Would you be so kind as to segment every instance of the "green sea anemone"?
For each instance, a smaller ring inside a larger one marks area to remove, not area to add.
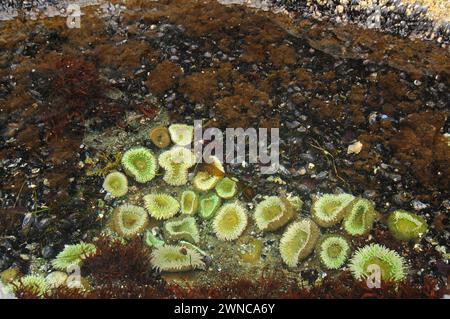
[[[347,208],[347,212],[344,218],[344,228],[347,233],[353,236],[358,236],[367,234],[372,229],[373,225],[376,215],[373,203],[369,200],[358,198],[351,203]]]
[[[262,231],[272,231],[276,230],[280,228],[286,224],[293,218],[294,214],[294,210],[292,206],[288,200],[275,196],[268,197],[258,204],[256,206],[254,214],[254,218],[256,222],[257,227]]]
[[[295,267],[299,261],[304,259],[311,254],[314,249],[314,247],[320,234],[320,231],[317,225],[310,219],[304,219],[302,220],[291,224],[282,236],[280,240],[280,253],[283,261],[290,267]]]
[[[64,271],[67,271],[68,268],[75,265],[77,266],[81,266],[82,261],[87,257],[92,255],[96,253],[96,249],[95,245],[88,243],[81,242],[73,245],[66,245],[64,249],[58,254],[54,260],[52,260],[52,264],[53,268]]]
[[[111,228],[121,236],[127,238],[131,238],[139,235],[144,231],[148,224],[148,216],[145,210],[141,207],[133,205],[128,204],[124,204],[116,208],[113,212],[111,223]]]
[[[248,218],[247,217],[247,212],[243,205],[237,201],[235,202],[226,204],[221,207],[218,212],[214,218],[213,223],[213,229],[217,237],[221,240],[225,240],[229,241],[237,239],[241,235],[245,229],[247,225]]]
[[[209,174],[208,172],[204,171],[199,171],[194,177],[192,182],[194,187],[197,191],[204,192],[208,191],[214,188],[215,186],[221,178]]]
[[[417,215],[404,210],[397,210],[392,212],[389,216],[387,220],[387,224],[390,232],[397,240],[407,241],[408,240],[416,239],[420,237],[427,232],[428,227],[425,219]]]
[[[298,196],[289,196],[285,199],[287,199],[295,211],[300,211],[302,209],[303,205],[303,200]]]
[[[60,271],[53,271],[45,277],[45,279],[50,289],[52,289],[60,287],[65,284],[68,278],[68,277],[67,273]]]
[[[182,193],[181,198],[181,210],[182,214],[191,215],[195,215],[196,211],[197,213],[199,203],[198,196],[195,192],[190,190],[187,190]]]
[[[198,243],[200,239],[199,232],[197,227],[196,222],[194,217],[186,216],[181,217],[176,219],[172,219],[166,222],[165,223],[163,229],[166,239],[170,241],[175,241],[184,240],[195,243]]]
[[[134,178],[137,182],[141,183],[145,183],[151,180],[155,177],[158,167],[157,162],[155,157],[151,151],[143,147],[138,147],[126,151],[122,158],[122,164],[124,168],[126,173]]]
[[[330,227],[337,224],[343,219],[346,212],[345,208],[354,200],[354,196],[350,194],[325,194],[315,200],[311,208],[312,217],[316,223],[320,226],[325,227]]]
[[[149,137],[153,144],[159,148],[165,148],[169,145],[171,141],[168,129],[166,127],[162,126],[157,126],[152,129],[149,133]]]
[[[153,234],[151,230],[147,230],[144,236],[144,240],[145,244],[149,247],[158,247],[164,245],[164,241],[160,240]]]
[[[350,246],[347,240],[343,236],[336,234],[329,234],[322,237],[319,241],[316,248],[317,254],[322,264],[328,269],[338,269],[342,267],[347,259],[350,252]]]
[[[152,250],[151,258],[151,262],[154,268],[159,271],[172,272],[178,272],[187,271],[195,269],[204,269],[205,265],[202,260],[202,256],[196,251],[185,246],[177,245],[179,246],[167,245],[163,245],[165,246],[158,247]]]
[[[214,215],[215,213],[221,205],[222,202],[220,198],[216,194],[212,193],[205,195],[200,198],[200,209],[199,213],[200,217],[207,220],[207,219],[211,219]]]
[[[193,134],[194,130],[193,126],[191,126],[183,124],[173,124],[169,126],[169,133],[171,138],[173,142],[174,143],[181,146],[185,146],[190,144],[193,140]]]
[[[215,187],[216,193],[217,191],[218,196],[224,199],[230,199],[236,195],[237,191],[237,185],[236,181],[230,178],[226,177],[224,177],[219,181]]]
[[[173,197],[167,194],[149,194],[144,196],[145,206],[151,216],[159,220],[164,219],[168,219],[176,215],[180,208],[179,202]]]
[[[103,188],[108,192],[114,197],[120,197],[125,195],[128,191],[128,182],[127,178],[123,173],[115,171],[108,174],[105,179],[103,183]]]
[[[30,291],[39,297],[43,297],[47,292],[49,292],[50,287],[48,285],[44,277],[36,275],[28,275],[23,277],[22,277],[16,285],[14,285],[15,287],[24,288]],[[13,290],[15,290],[14,287]]]
[[[355,278],[359,280],[365,278],[370,275],[369,266],[374,265],[378,266],[381,272],[381,280],[388,281],[400,281],[406,276],[406,262],[398,253],[383,246],[378,244],[370,244],[356,251],[350,261],[350,270]]]
[[[186,184],[188,181],[188,169],[195,164],[195,157],[193,153],[188,149],[178,146],[176,146],[171,149],[160,154],[158,160],[160,166],[164,168],[165,172],[163,179],[167,184],[174,186],[180,186]]]

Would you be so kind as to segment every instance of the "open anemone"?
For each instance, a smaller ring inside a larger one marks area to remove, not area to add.
[[[236,195],[237,191],[237,185],[236,181],[230,178],[226,177],[224,177],[219,181],[215,187],[215,189],[218,195],[219,196],[224,199],[230,199]]]
[[[216,194],[212,193],[211,193],[201,197],[200,202],[200,209],[199,213],[200,217],[207,220],[212,218],[218,209],[221,205],[222,201],[221,200]]]
[[[263,231],[273,231],[283,226],[287,223],[293,218],[294,214],[294,210],[292,206],[288,200],[275,196],[270,196],[263,200],[263,201],[256,205],[254,216],[255,221],[258,228]]]
[[[204,192],[208,191],[214,188],[216,185],[222,178],[225,172],[224,168],[222,164],[217,157],[211,157],[212,163],[208,164],[205,169],[198,172],[194,177],[192,182],[194,187],[197,191]]]
[[[148,224],[148,216],[146,211],[141,207],[133,205],[127,204],[118,207],[114,210],[111,222],[111,225],[114,231],[115,231],[121,236],[127,238],[131,238],[137,236],[144,231]]]
[[[182,214],[190,215],[194,215],[197,212],[199,203],[198,196],[195,192],[190,190],[187,190],[182,193],[181,198],[181,210]]]
[[[312,217],[316,223],[320,226],[325,227],[330,227],[340,222],[343,218],[346,212],[345,208],[354,200],[354,196],[350,194],[325,194],[315,200],[311,208]]]
[[[119,172],[115,171],[117,172],[112,172],[107,175],[103,183],[103,188],[108,192],[114,197],[120,197],[125,195],[128,191],[128,182],[127,178],[123,173]]]
[[[387,220],[387,224],[390,232],[396,240],[401,240],[405,241],[415,239],[420,237],[427,231],[428,227],[425,219],[417,215],[404,210],[397,210],[392,212],[389,216]]]
[[[199,232],[197,227],[196,222],[194,217],[186,216],[182,216],[182,217],[165,222],[163,229],[166,239],[170,241],[174,241],[185,240],[189,242],[198,243],[200,239]]]
[[[143,147],[138,147],[126,151],[122,158],[122,164],[124,168],[126,173],[134,178],[137,182],[141,183],[145,183],[151,180],[155,177],[158,167],[158,165],[155,157],[151,151]]]
[[[176,215],[180,208],[179,202],[173,197],[167,194],[149,194],[144,196],[145,206],[151,216],[159,220],[168,219]]]
[[[373,203],[369,200],[358,198],[352,202],[352,204],[348,206],[346,216],[344,217],[344,221],[343,225],[347,233],[353,236],[358,236],[367,234],[372,229],[373,225],[376,215]]]
[[[349,255],[350,251],[350,246],[347,240],[343,236],[336,234],[330,234],[322,237],[319,241],[316,249],[317,255],[322,264],[328,269],[338,269],[342,267],[346,261]]]
[[[157,126],[152,129],[149,133],[149,137],[153,144],[159,148],[165,148],[169,145],[171,140],[170,137],[169,132],[167,128],[163,126]]]
[[[190,150],[183,147],[176,146],[169,150],[161,153],[158,159],[160,166],[164,168],[165,172],[163,179],[167,184],[174,186],[180,186],[186,184],[188,181],[188,172],[189,168],[195,164],[195,156]]]
[[[73,245],[66,245],[64,249],[58,254],[54,260],[52,260],[52,264],[53,268],[64,271],[67,271],[68,268],[72,266],[81,266],[82,261],[87,257],[92,255],[96,253],[96,249],[95,245],[88,243],[81,242]]]
[[[36,275],[28,275],[21,278],[18,283],[17,283],[13,286],[19,288],[24,288],[30,291],[34,294],[39,297],[43,297],[45,294],[49,292],[50,288],[47,283],[44,277]],[[15,290],[14,287],[13,290]]]
[[[355,278],[359,280],[366,278],[370,275],[374,265],[379,267],[381,274],[381,280],[386,281],[400,281],[406,276],[406,262],[398,253],[383,246],[378,244],[370,244],[356,251],[350,261],[350,270]]]
[[[193,140],[193,134],[194,130],[193,126],[191,126],[183,124],[173,124],[169,126],[169,133],[173,143],[182,146],[190,145]]]
[[[213,229],[217,237],[221,240],[225,240],[229,241],[237,239],[243,232],[246,228],[248,219],[246,210],[240,202],[236,201],[237,202],[226,204],[220,208],[213,221]]]
[[[302,220],[291,224],[282,236],[280,242],[280,253],[283,261],[290,267],[295,267],[299,261],[304,259],[311,254],[314,249],[314,247],[320,234],[320,231],[317,225],[310,219],[304,219]]]
[[[198,252],[183,245],[174,246],[172,245],[165,245],[160,247],[153,249],[151,256],[151,262],[154,268],[159,271],[172,272],[178,272],[187,271],[195,269],[204,269],[205,265],[202,260],[202,256]]]

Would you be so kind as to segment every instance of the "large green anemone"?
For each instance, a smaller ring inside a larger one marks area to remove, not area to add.
[[[346,207],[354,200],[354,196],[350,194],[325,194],[315,200],[311,208],[312,217],[316,223],[320,226],[325,227],[330,227],[337,224],[343,219],[346,212]]]
[[[213,193],[209,193],[211,194],[203,195],[200,199],[200,209],[199,213],[200,217],[207,220],[212,218],[221,205],[222,201],[220,197]]]
[[[373,226],[375,219],[376,215],[373,203],[367,199],[357,198],[348,206],[346,215],[344,218],[344,228],[347,233],[353,236],[360,236],[369,233]]]
[[[179,245],[175,246],[171,245],[166,245],[157,247],[152,250],[151,258],[151,262],[154,268],[159,271],[172,272],[178,272],[187,271],[195,269],[204,269],[205,265],[202,260],[202,256],[196,251],[185,245]]]
[[[236,195],[237,191],[237,182],[234,180],[228,177],[224,177],[219,181],[215,187],[216,193],[217,191],[218,196],[224,199],[230,199]]]
[[[133,205],[128,204],[124,204],[116,208],[113,213],[111,224],[112,229],[120,235],[126,238],[131,238],[139,235],[144,231],[148,224],[148,215],[146,211],[141,207]]]
[[[168,129],[170,136],[174,144],[175,144],[182,146],[190,145],[193,140],[193,136],[194,130],[193,126],[191,126],[184,124],[171,124]]]
[[[236,202],[226,204],[221,207],[214,218],[213,223],[213,229],[217,237],[221,240],[225,240],[229,241],[237,239],[243,232],[246,228],[248,219],[246,210],[240,202],[236,201]]]
[[[149,194],[144,196],[145,206],[151,216],[159,220],[168,219],[176,215],[180,209],[180,205],[178,201],[173,197],[167,194]]]
[[[137,182],[141,183],[145,183],[151,180],[155,177],[158,167],[157,161],[155,157],[151,151],[143,147],[138,147],[126,151],[122,158],[122,164],[124,168],[126,173],[134,178]]]
[[[83,260],[87,257],[92,255],[96,253],[96,248],[94,244],[79,242],[81,243],[70,245],[66,245],[64,249],[58,254],[54,260],[52,260],[52,264],[53,268],[63,271],[67,271],[68,268],[72,266],[80,266]]]
[[[428,227],[425,219],[417,215],[404,210],[397,210],[392,212],[389,216],[387,220],[387,224],[390,232],[396,240],[401,240],[405,241],[419,238],[425,233],[427,232]]]
[[[47,283],[44,277],[36,275],[28,275],[23,277],[17,282],[13,286],[13,291],[17,290],[16,289],[24,288],[30,291],[34,294],[39,297],[43,297],[45,294],[49,292],[50,288]]]
[[[200,239],[199,232],[197,227],[196,222],[194,217],[187,216],[183,216],[175,219],[168,220],[170,221],[165,222],[163,229],[165,237],[168,241],[174,241],[185,240],[189,242],[198,243]]]
[[[160,166],[164,168],[165,172],[163,179],[167,184],[174,186],[180,186],[186,184],[188,181],[188,172],[189,168],[195,164],[195,155],[189,150],[184,147],[176,146],[171,149],[160,154],[158,160]]]
[[[393,281],[397,282],[402,280],[406,274],[406,262],[398,253],[383,246],[378,244],[370,244],[356,251],[350,261],[350,270],[356,279],[360,280],[366,278],[370,275],[370,269],[372,269],[374,265],[380,268],[381,280],[386,281]]]
[[[108,192],[114,197],[120,197],[125,195],[128,191],[128,182],[127,178],[123,173],[115,171],[110,173],[106,176],[104,181],[103,184],[103,188]]]
[[[258,228],[263,231],[273,231],[279,229],[287,223],[293,218],[294,214],[294,209],[288,200],[275,196],[269,196],[261,202],[257,204],[255,209],[254,216],[255,221]]]
[[[347,240],[343,236],[336,234],[328,234],[319,239],[316,250],[320,261],[327,269],[338,269],[342,267],[347,259],[349,255],[350,251],[350,246]]]

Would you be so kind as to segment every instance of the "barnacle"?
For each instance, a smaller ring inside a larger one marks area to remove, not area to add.
[[[198,197],[198,196],[195,192],[190,190],[187,190],[182,193],[181,198],[181,210],[182,214],[190,215],[194,215],[197,211],[199,202]]]
[[[316,223],[320,226],[325,227],[330,227],[336,224],[342,220],[346,212],[345,208],[351,203],[354,198],[354,196],[350,194],[325,194],[315,200],[311,208],[312,217]]]
[[[294,214],[294,210],[292,206],[288,200],[275,196],[270,196],[255,206],[254,218],[256,222],[258,228],[263,231],[273,231],[283,226],[287,223],[293,218]]]
[[[227,199],[231,199],[237,192],[237,183],[233,179],[226,177],[225,177],[219,181],[215,187],[215,189],[220,198]]]
[[[53,268],[64,271],[67,271],[68,268],[72,266],[80,266],[83,260],[87,257],[95,254],[96,250],[95,245],[88,243],[81,242],[73,245],[66,245],[64,249],[58,254],[54,260],[52,260],[52,264]]]
[[[347,208],[348,212],[344,218],[344,228],[349,235],[355,236],[367,234],[372,229],[373,225],[376,215],[373,204],[368,200],[359,198],[353,201]]]
[[[162,126],[157,126],[152,129],[149,133],[149,137],[153,144],[159,148],[165,148],[169,145],[171,141],[168,129],[166,127]]]
[[[193,134],[194,130],[193,126],[191,126],[184,124],[173,124],[169,126],[169,133],[173,143],[182,146],[190,145],[193,140]]]
[[[166,240],[172,241],[185,240],[191,242],[198,243],[200,239],[198,230],[195,219],[194,217],[186,216],[182,216],[182,217],[165,222],[163,229],[165,236]]]
[[[151,216],[159,220],[163,219],[167,219],[172,217],[177,214],[180,208],[178,201],[173,197],[167,194],[149,194],[144,196],[145,206]]]
[[[371,269],[375,266],[379,267],[381,278],[379,279],[386,281],[400,281],[406,276],[406,261],[398,253],[383,246],[378,244],[370,244],[356,251],[350,261],[350,270],[356,279],[363,279],[371,274]]]
[[[103,188],[108,192],[114,197],[120,197],[124,195],[128,192],[128,182],[127,178],[123,173],[115,171],[108,174],[105,179],[103,183]]]
[[[138,235],[144,231],[148,224],[148,216],[145,210],[141,207],[129,204],[125,204],[115,209],[113,213],[111,224],[112,229],[122,236],[126,238],[130,238],[134,237]]]
[[[205,195],[200,198],[200,208],[199,215],[204,219],[208,219],[212,218],[220,206],[222,202],[220,198],[216,194],[212,193]]]
[[[186,184],[188,181],[188,169],[195,164],[195,157],[193,153],[188,149],[178,146],[176,146],[171,149],[160,154],[158,159],[159,165],[165,169],[165,173],[163,179],[167,184],[174,186],[178,186]]]
[[[204,269],[205,265],[202,260],[202,256],[196,251],[185,246],[164,245],[160,247],[153,249],[151,256],[151,262],[154,268],[158,270],[158,271],[175,272],[187,271],[195,269]]]
[[[143,147],[138,147],[126,151],[122,158],[122,164],[124,168],[126,173],[134,178],[137,182],[142,183],[148,182],[154,178],[156,174],[158,167],[157,162],[155,157],[151,151]]]
[[[426,232],[428,228],[426,221],[422,217],[404,210],[397,210],[392,212],[389,216],[387,220],[387,224],[390,232],[397,240],[404,240],[404,241],[418,238]]]
[[[222,206],[214,218],[213,223],[213,229],[217,237],[221,240],[226,240],[230,241],[238,238],[246,228],[248,219],[246,210],[240,202],[236,201],[236,202],[226,204]]]
[[[320,233],[318,226],[310,219],[305,219],[291,224],[282,236],[280,242],[280,253],[283,261],[290,267],[295,267],[299,261],[310,255],[313,250]]]
[[[343,266],[348,257],[350,250],[350,246],[347,240],[343,236],[336,234],[329,234],[322,237],[319,241],[316,248],[317,254],[322,264],[328,269],[338,269]]]

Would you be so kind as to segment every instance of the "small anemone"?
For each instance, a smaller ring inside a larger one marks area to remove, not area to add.
[[[345,231],[349,234],[353,236],[358,236],[367,234],[372,229],[373,225],[376,215],[373,203],[368,200],[359,198],[355,200],[348,206],[346,215],[343,223]]]
[[[128,182],[127,178],[123,173],[115,171],[110,173],[106,176],[104,181],[103,184],[103,188],[108,192],[114,197],[120,197],[125,195],[128,191]]]
[[[172,245],[165,245],[160,247],[153,249],[151,256],[151,262],[154,268],[159,271],[172,272],[178,272],[187,271],[195,269],[204,269],[205,265],[202,260],[202,256],[198,252],[183,245],[174,246]]]
[[[294,214],[294,210],[292,206],[288,200],[275,196],[269,196],[261,202],[257,204],[255,209],[254,216],[257,226],[261,231],[273,231],[280,228],[289,222],[293,218]]]
[[[212,193],[205,195],[200,198],[200,209],[199,213],[200,217],[207,220],[212,218],[221,205],[222,202],[220,198],[216,194]]]
[[[179,202],[173,197],[167,194],[149,194],[144,196],[145,206],[151,216],[159,220],[168,219],[176,215],[180,208]]]
[[[96,248],[94,244],[81,242],[73,245],[66,245],[64,249],[57,255],[55,259],[51,261],[53,268],[64,271],[67,271],[68,268],[72,266],[80,266],[83,260],[87,257],[96,254]]]
[[[236,195],[237,191],[237,183],[233,179],[226,177],[224,177],[219,181],[215,187],[216,193],[217,191],[218,196],[224,199],[230,199]]]
[[[164,168],[165,172],[163,179],[167,184],[174,186],[180,186],[186,184],[188,181],[188,172],[189,168],[195,164],[195,157],[193,153],[188,149],[178,146],[176,146],[171,149],[160,154],[158,160],[160,166]]]
[[[210,159],[212,163],[206,165],[205,169],[198,172],[194,177],[192,182],[196,190],[201,192],[205,192],[213,189],[216,185],[222,178],[225,172],[223,165],[217,157],[212,156]]]
[[[171,141],[168,129],[166,127],[162,126],[157,126],[152,129],[149,133],[149,137],[153,144],[159,148],[165,148],[169,145]]]
[[[141,207],[129,204],[125,204],[116,208],[113,213],[111,226],[113,230],[117,232],[121,236],[127,238],[131,238],[138,235],[144,231],[148,224],[148,216],[145,210]]]
[[[295,267],[301,259],[302,260],[311,254],[314,249],[314,247],[320,234],[320,231],[317,225],[310,219],[304,219],[302,220],[291,224],[282,236],[280,242],[280,253],[283,261],[290,267]]]
[[[153,234],[151,230],[147,230],[144,236],[144,240],[145,244],[149,247],[158,247],[164,245],[164,241],[160,240]]]
[[[198,196],[195,192],[190,190],[187,190],[182,193],[181,198],[181,210],[182,214],[191,215],[195,215],[196,211],[197,213],[199,203]]]
[[[301,196],[289,196],[285,199],[287,199],[295,211],[300,211],[302,209],[303,205],[303,200],[299,197]]]
[[[13,291],[17,288],[24,288],[30,291],[34,294],[39,297],[43,297],[45,294],[49,292],[50,288],[47,283],[44,277],[36,275],[28,275],[21,278],[18,283],[16,283],[13,287]]]
[[[173,124],[169,126],[169,133],[173,143],[182,146],[190,145],[193,140],[193,134],[194,130],[193,126],[191,126],[184,124]]]
[[[397,210],[392,212],[389,216],[387,220],[387,224],[390,232],[397,240],[407,241],[408,240],[416,239],[420,237],[427,232],[428,227],[425,219],[417,215],[404,210]]]
[[[138,147],[126,151],[122,158],[122,164],[124,168],[126,173],[134,178],[137,182],[141,183],[145,183],[151,180],[155,177],[158,167],[157,162],[155,157],[151,151],[143,147]]]
[[[328,269],[338,269],[342,267],[347,259],[349,255],[350,251],[350,246],[347,240],[343,236],[336,234],[329,234],[322,237],[319,241],[316,248],[317,254],[322,264]]]
[[[325,227],[330,227],[337,224],[343,219],[346,212],[345,208],[354,200],[354,196],[350,194],[325,194],[315,200],[311,208],[312,217],[316,223],[320,226]]]
[[[228,241],[237,239],[243,232],[246,228],[248,219],[246,210],[240,202],[236,201],[237,202],[226,204],[220,208],[213,221],[213,229],[217,237],[221,240],[226,240]]]
[[[182,216],[182,217],[165,222],[163,229],[166,239],[170,241],[174,241],[185,240],[189,242],[198,243],[200,239],[199,232],[196,223],[195,218],[188,216]]]
[[[381,276],[381,280],[388,281],[400,281],[406,276],[406,262],[398,253],[383,246],[378,244],[370,244],[356,251],[350,261],[350,270],[355,278],[359,280],[366,278],[372,273],[373,266],[377,266],[380,271]]]

